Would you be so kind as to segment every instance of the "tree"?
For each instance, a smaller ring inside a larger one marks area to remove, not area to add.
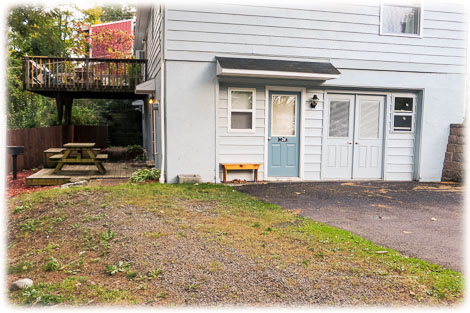
[[[67,11],[61,11],[57,9],[48,10],[42,7],[25,6],[12,9],[8,17],[9,31],[8,41],[9,39],[9,48],[22,54],[35,55],[60,56],[68,56],[72,44],[67,35],[70,26],[71,18],[71,13]]]
[[[115,58],[132,58],[132,52],[134,36],[121,30],[113,29],[101,29],[100,31],[92,34],[91,39],[93,43],[94,49],[93,55],[99,55],[100,57]]]
[[[102,7],[102,13],[100,18],[102,23],[131,19],[135,16],[136,7],[132,5],[128,5],[124,6],[120,5],[108,5]]]
[[[98,24],[102,23],[101,21],[101,17],[103,13],[103,9],[101,7],[95,6],[95,7],[87,9],[81,9],[80,11],[83,15],[84,13],[84,19],[83,17],[82,22],[89,25]]]
[[[8,117],[8,128],[15,128],[57,125],[55,100],[33,93],[24,91],[22,87],[22,57],[26,55],[57,57],[86,56],[90,38],[81,30],[80,26],[132,18],[136,8],[118,6],[96,7],[81,11],[83,16],[78,18],[75,12],[79,10],[69,6],[64,8],[59,7],[51,8],[40,6],[22,6],[12,8],[8,14],[8,41],[7,80],[8,100],[6,105]],[[103,109],[97,100],[75,100],[73,108],[73,122],[83,124],[95,124],[103,119]],[[131,49],[122,56],[113,50],[113,42],[109,36],[112,34],[102,34],[100,39],[107,48],[111,48],[114,57],[130,57]],[[118,43],[127,48],[130,37],[126,37],[122,34],[115,34]]]
[[[57,56],[64,57],[69,56],[74,43],[71,39],[71,33],[72,13],[66,10],[48,9],[41,7],[24,6],[11,9],[8,18],[9,31],[8,36],[8,73],[8,100],[7,104],[8,120],[8,127],[12,128],[44,126],[55,124],[55,104],[53,99],[46,98],[36,94],[22,90],[22,59],[23,55]]]

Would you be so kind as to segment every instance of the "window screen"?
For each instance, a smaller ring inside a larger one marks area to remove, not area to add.
[[[242,112],[232,112],[231,117],[231,128],[234,129],[251,129],[252,127],[252,113]]]

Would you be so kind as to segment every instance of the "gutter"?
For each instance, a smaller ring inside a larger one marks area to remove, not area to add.
[[[160,4],[162,17],[161,36],[161,78],[160,83],[161,81],[160,98],[160,123],[161,131],[160,129],[161,136],[160,134],[161,146],[161,173],[159,181],[161,183],[165,183],[166,153],[166,149],[165,118],[165,113],[164,115],[165,109],[165,64],[164,60],[165,49],[164,44],[165,40],[164,36],[165,32],[165,9],[163,5],[164,4]]]

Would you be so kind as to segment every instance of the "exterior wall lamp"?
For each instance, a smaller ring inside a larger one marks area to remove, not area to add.
[[[317,105],[319,101],[319,97],[318,99],[317,95],[314,95],[312,99],[311,100],[311,108],[316,108]]]

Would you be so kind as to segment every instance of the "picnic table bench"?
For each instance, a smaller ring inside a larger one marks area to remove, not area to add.
[[[102,163],[103,161],[107,160],[108,156],[107,154],[97,154],[93,148],[95,145],[95,143],[68,143],[63,145],[64,148],[63,153],[54,154],[48,158],[52,161],[58,161],[53,173],[56,174],[61,171],[64,165],[68,164],[89,165],[95,165],[100,173],[103,174],[105,173],[105,169]]]
[[[224,167],[224,171],[223,182],[226,183],[227,181],[227,174],[228,170],[253,170],[254,172],[254,181],[258,183],[258,172],[260,165],[259,163],[253,164],[226,163],[222,163],[220,164]]]

